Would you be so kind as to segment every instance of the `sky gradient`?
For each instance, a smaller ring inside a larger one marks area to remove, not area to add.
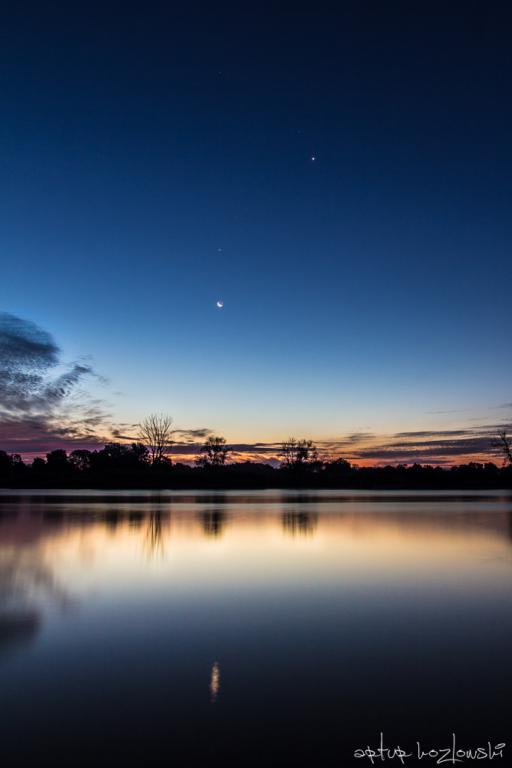
[[[485,455],[496,427],[511,419],[510,278],[512,163],[512,12],[501,3],[345,3],[255,5],[206,3],[132,6],[75,3],[65,10],[30,5],[2,10],[0,17],[0,208],[1,310],[50,333],[60,354],[44,372],[45,380],[87,367],[36,429],[34,401],[15,413],[1,404],[0,447],[30,452],[133,433],[133,426],[152,410],[171,413],[184,440],[213,431],[239,447],[239,456],[275,456],[275,444],[290,435],[309,437],[359,463],[425,460],[435,463]],[[85,408],[97,409],[93,429],[65,431]]]

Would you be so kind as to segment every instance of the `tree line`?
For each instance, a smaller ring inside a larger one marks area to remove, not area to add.
[[[504,430],[498,434],[496,445],[500,446],[504,463],[500,468],[493,462],[472,462],[447,468],[420,464],[377,467],[359,467],[342,458],[322,459],[312,440],[289,438],[282,443],[278,454],[279,466],[254,461],[230,462],[230,449],[224,437],[211,435],[204,441],[194,465],[172,461],[173,421],[168,415],[152,414],[140,424],[137,440],[129,444],[110,442],[99,450],[54,450],[28,464],[19,454],[0,451],[0,487],[200,488],[205,487],[234,488],[287,487],[294,486],[336,488],[512,488],[512,448],[510,438]]]

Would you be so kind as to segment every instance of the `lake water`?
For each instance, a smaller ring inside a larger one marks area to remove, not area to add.
[[[390,746],[431,749],[450,745],[454,731],[462,749],[509,741],[512,658],[512,496],[509,492],[453,493],[290,491],[184,493],[106,492],[3,492],[0,496],[0,737],[2,765],[37,765],[43,756],[57,765],[124,765],[129,761],[145,766],[321,766],[370,765],[369,759],[354,759],[354,750],[378,743],[380,731]],[[512,743],[503,757],[492,764],[512,764]],[[410,757],[405,764],[434,765],[433,760]]]

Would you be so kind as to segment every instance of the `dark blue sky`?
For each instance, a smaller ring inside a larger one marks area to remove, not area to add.
[[[209,427],[233,440],[274,440],[292,433],[333,441],[350,432],[386,435],[404,431],[479,427],[496,420],[496,407],[510,400],[510,275],[512,172],[512,12],[505,3],[337,3],[295,4],[70,4],[57,10],[31,4],[0,11],[0,234],[2,309],[48,329],[62,348],[65,361],[92,354],[96,369],[110,380],[110,408],[116,420],[137,421],[149,410],[168,410],[182,427]]]

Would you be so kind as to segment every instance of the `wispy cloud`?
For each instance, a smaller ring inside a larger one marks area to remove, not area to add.
[[[76,361],[66,365],[61,365],[61,351],[51,335],[31,322],[7,313],[0,313],[0,446],[5,449],[18,452],[48,450],[64,446],[71,441],[89,445],[102,443],[97,430],[107,426],[109,417],[103,401],[91,398],[81,387],[87,379],[99,378],[92,365],[86,361]]]
[[[449,430],[424,430],[395,433],[391,435],[377,435],[371,432],[354,433],[335,439],[316,441],[319,457],[325,459],[332,459],[342,457],[354,463],[367,464],[427,463],[441,465],[447,465],[459,462],[489,460],[498,460],[500,455],[496,443],[496,435],[499,428],[510,425],[493,424]],[[279,463],[280,442],[247,442],[229,444],[231,459],[238,461],[251,460],[274,464]],[[188,460],[200,449],[200,442],[179,442],[173,446],[173,453]]]
[[[406,438],[410,440],[418,438],[438,437],[446,437],[463,436],[471,433],[466,429],[457,429],[455,430],[438,430],[416,431],[403,432],[394,434],[392,438]]]
[[[84,359],[63,364],[59,347],[51,335],[33,323],[6,313],[0,313],[0,447],[9,451],[24,453],[42,453],[59,447],[69,449],[80,447],[97,448],[112,439],[128,442],[137,441],[137,424],[128,422],[112,425],[105,400],[92,398],[87,390],[87,381],[100,378],[90,360]],[[425,462],[439,464],[498,457],[494,439],[499,429],[510,424],[485,423],[482,419],[465,419],[465,423],[478,422],[467,426],[445,430],[421,430],[401,432],[385,435],[372,433],[371,428],[317,441],[318,452],[322,459],[341,457],[357,463],[370,464]],[[230,445],[231,457],[237,461],[251,460],[276,464],[279,460],[280,442],[236,442]],[[190,461],[198,454],[205,439],[214,432],[208,427],[175,429],[172,454]],[[494,408],[512,408],[512,402]]]
[[[174,434],[175,438],[178,438],[177,443],[184,440],[187,444],[192,443],[198,440],[204,440],[208,437],[213,434],[212,430],[208,428],[198,428],[192,429],[178,429],[174,430]]]
[[[187,447],[189,451],[195,445],[199,451],[202,444],[199,440],[203,441],[214,432],[210,428],[202,428],[174,429],[172,433],[173,437],[173,451],[175,451],[181,446]],[[119,424],[111,429],[113,439],[124,441],[135,442],[140,440],[138,424]]]
[[[499,429],[510,425],[492,424],[451,430],[441,430],[415,431],[396,433],[387,440],[381,440],[371,445],[358,447],[353,454],[354,460],[362,460],[383,463],[409,463],[414,462],[423,463],[450,464],[462,459],[469,460],[495,459],[500,455],[496,443],[496,436]]]
[[[427,414],[442,415],[458,413],[463,413],[468,411],[468,409],[448,409],[446,410],[432,410],[426,411]]]

